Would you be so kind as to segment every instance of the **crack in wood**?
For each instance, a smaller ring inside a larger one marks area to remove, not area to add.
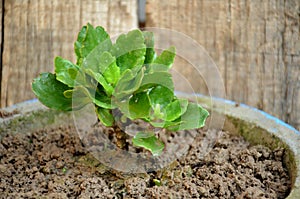
[[[1,41],[0,50],[0,55],[1,53],[0,62],[0,99],[1,101],[2,90],[2,73],[3,65],[2,61],[4,46],[4,15],[5,11],[4,7],[5,3],[5,0],[1,0],[0,5],[1,3],[1,28],[0,32],[1,30],[0,43]],[[0,108],[1,106],[1,102],[0,103]]]

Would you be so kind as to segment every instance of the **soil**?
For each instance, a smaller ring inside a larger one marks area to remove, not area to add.
[[[61,127],[56,129],[43,130],[30,134],[23,133],[12,135],[7,135],[2,138],[0,144],[0,198],[133,198],[256,198],[284,198],[289,194],[291,183],[287,171],[283,164],[284,150],[280,148],[273,150],[260,145],[252,146],[241,137],[234,136],[222,131],[222,136],[217,141],[211,151],[202,159],[198,157],[202,155],[198,148],[201,136],[196,137],[186,156],[173,162],[163,169],[143,174],[127,174],[113,170],[100,163],[85,150],[74,127]]]
[[[11,112],[3,110],[0,110],[0,118],[3,118],[10,117],[16,114],[19,114],[19,111],[16,109],[15,109]]]

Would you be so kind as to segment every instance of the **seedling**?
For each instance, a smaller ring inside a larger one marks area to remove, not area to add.
[[[62,168],[62,173],[65,174],[67,173],[67,168],[65,167]]]
[[[112,126],[117,128],[119,122],[141,120],[148,123],[154,128],[159,128],[174,131],[191,129],[203,127],[207,118],[209,113],[198,104],[176,97],[174,93],[174,86],[171,75],[169,71],[173,63],[175,56],[175,48],[171,47],[163,51],[157,57],[154,47],[154,37],[152,32],[143,32],[139,30],[133,30],[118,37],[115,43],[112,42],[107,32],[101,27],[94,28],[91,24],[84,25],[78,35],[77,40],[74,45],[77,58],[76,64],[60,57],[56,57],[54,62],[55,66],[55,73],[43,73],[37,78],[33,80],[32,89],[35,94],[41,103],[52,109],[67,111],[78,110],[90,103],[94,104],[96,114],[102,124],[106,126]],[[132,141],[135,146],[144,148],[150,151],[154,155],[160,155],[164,148],[164,144],[153,131],[141,131],[133,136]],[[115,117],[114,112],[120,113],[122,117]]]
[[[161,184],[162,184],[160,180],[156,179],[153,179],[154,184],[157,186],[161,186]]]

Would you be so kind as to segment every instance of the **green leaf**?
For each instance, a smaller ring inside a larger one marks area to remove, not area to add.
[[[121,74],[127,70],[127,69],[131,69],[136,67],[140,69],[143,65],[145,58],[146,50],[146,46],[144,43],[144,38],[142,32],[139,30],[134,30],[127,33],[128,34],[123,34],[119,36],[116,42],[113,46],[111,51],[113,56],[117,57],[117,64],[120,68]]]
[[[83,59],[82,64],[82,68],[89,69],[90,69],[95,72],[104,72],[107,66],[108,68],[108,63],[105,63],[109,61],[108,59],[107,61],[107,56],[106,56],[111,47],[111,45],[110,41],[105,41],[101,43],[100,43]]]
[[[111,112],[111,110],[98,107],[96,107],[96,113],[98,117],[102,124],[104,124],[106,126],[112,126],[114,123],[114,118]]]
[[[85,72],[92,77],[102,86],[103,86],[104,90],[108,96],[111,96],[114,90],[114,89],[111,85],[107,83],[106,79],[99,73],[96,73],[90,69],[85,69]],[[95,85],[95,89],[96,91],[96,87]]]
[[[88,94],[84,91],[82,86],[78,86],[73,89],[67,90],[63,93],[66,98],[72,98],[72,106],[73,110],[78,110],[85,106],[86,105],[92,102],[92,101]]]
[[[152,107],[155,107],[157,104],[160,105],[160,108],[164,108],[166,106],[171,103],[174,97],[174,92],[166,87],[159,85],[155,87],[149,92],[149,96],[150,102]]]
[[[102,53],[99,57],[98,69],[97,72],[99,72],[103,74],[112,63],[113,65],[116,61],[116,58],[109,53],[109,52],[106,51]]]
[[[83,42],[86,36],[87,30],[87,26],[83,26],[79,33],[78,34],[77,40],[74,44],[74,47],[75,53],[77,57],[77,64],[80,65],[81,65],[83,57],[81,51],[81,50],[83,47]]]
[[[147,49],[146,48],[146,53],[145,57],[144,64],[147,64],[152,63],[154,59],[156,54],[154,48],[154,37],[153,32],[144,31],[143,34],[145,40],[145,44]]]
[[[171,67],[174,61],[176,53],[175,55],[175,46],[174,48],[173,46],[168,49],[163,51],[154,61],[154,63],[161,64],[167,66],[168,68],[172,68]]]
[[[92,89],[92,91],[88,91],[90,90],[83,86],[78,86],[73,89],[73,104],[76,104],[76,106],[80,106],[83,103],[87,103],[92,102],[96,105],[100,107],[110,109],[114,108],[114,107],[111,102],[111,98],[106,95],[107,94],[96,92],[96,90]],[[75,103],[74,101],[75,99]]]
[[[144,75],[144,71],[142,68],[139,72],[135,73],[131,70],[130,71],[129,69],[125,71],[118,82],[116,86],[113,95],[117,98],[115,99],[120,99],[130,95],[134,93],[140,86]]]
[[[67,60],[60,57],[56,57],[54,61],[55,65],[55,67],[56,79],[70,87],[74,87],[75,85],[77,75],[79,71],[79,68],[71,62]]]
[[[118,81],[120,78],[120,68],[117,66],[115,57],[113,57],[109,52],[105,52],[101,55],[104,57],[105,56],[106,58],[104,63],[102,62],[101,61],[100,68],[100,72],[104,74],[103,75],[108,83],[115,85]]]
[[[42,103],[46,106],[53,109],[60,110],[68,111],[72,110],[72,99],[64,97],[64,93],[66,90],[70,90],[70,88],[66,85],[57,80],[55,75],[50,73],[42,73],[38,78],[34,79],[32,85],[32,89],[35,94],[41,103]]]
[[[167,72],[155,72],[151,73],[145,74],[143,78],[141,83],[139,91],[140,90],[144,90],[144,89],[153,87],[158,86],[158,85],[166,88],[170,90],[170,91],[174,91],[174,85],[173,83],[171,74]]]
[[[150,121],[150,124],[155,127],[162,128],[167,128],[168,130],[172,130],[171,127],[177,126],[181,124],[181,121],[180,120],[176,120],[174,121]],[[173,130],[175,131],[174,128]]]
[[[71,79],[75,80],[77,77],[78,72],[78,68],[76,68],[70,67],[72,68],[68,68],[67,73],[68,71],[68,75]]]
[[[157,179],[153,179],[154,184],[157,186],[161,186],[162,185],[161,181]]]
[[[186,111],[181,117],[174,121],[175,122],[179,122],[180,120],[180,124],[179,125],[169,126],[168,129],[173,131],[184,130],[192,129],[196,128],[200,128],[204,126],[205,124],[206,119],[209,115],[208,111],[204,109],[199,105],[195,103],[189,103]]]
[[[151,115],[151,119],[150,123],[154,126],[157,127],[164,128],[172,126],[180,125],[182,122],[179,120],[175,120],[177,119],[186,112],[188,104],[188,100],[184,99],[175,99],[165,107],[161,109],[159,108],[161,107],[154,107],[154,111]]]
[[[152,109],[153,109],[150,114],[150,121],[155,121],[160,120],[160,121],[165,119],[165,114],[162,110],[160,105],[158,104],[157,103],[154,107],[152,104]]]
[[[73,89],[69,89],[71,90],[67,90],[63,92],[63,95],[67,98],[72,98],[73,94]]]
[[[148,150],[152,153],[153,156],[159,156],[162,152],[164,148],[164,143],[156,137],[154,133],[150,132],[138,132],[132,140],[133,144],[138,147],[142,147]]]
[[[94,97],[91,97],[94,104],[95,104],[100,107],[108,109],[111,109],[116,108],[114,104],[111,101],[111,97],[107,96],[105,93],[97,92],[96,92]]]
[[[93,50],[93,54],[91,55],[89,63],[92,63],[91,58],[96,58],[97,53],[100,54],[99,52],[103,52],[109,50],[111,46],[111,43],[110,38],[106,31],[105,31],[103,27],[99,27],[94,28],[91,24],[87,24],[87,26],[84,26],[79,33],[78,36],[77,40],[74,45],[76,56],[77,54],[77,65],[81,65],[83,61],[83,58],[86,58]]]
[[[146,69],[145,74],[153,73],[158,72],[169,72],[169,68],[167,66],[160,64],[155,63],[151,63],[151,64],[146,65]]]
[[[103,74],[103,75],[108,83],[112,84],[113,86],[116,85],[120,78],[120,68],[115,64],[117,63],[112,63],[114,64],[111,64]]]
[[[131,119],[146,118],[150,117],[149,116],[150,108],[150,104],[149,99],[147,93],[143,92],[144,93],[139,93],[132,96],[129,101],[129,114],[131,115],[127,116]]]
[[[165,109],[166,115],[165,121],[172,121],[178,118],[186,112],[188,105],[188,100],[186,99],[175,99],[172,103],[168,104]]]

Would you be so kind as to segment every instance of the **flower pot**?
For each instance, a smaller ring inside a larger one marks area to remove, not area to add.
[[[289,174],[292,181],[292,186],[290,194],[287,198],[292,199],[296,199],[300,198],[300,133],[292,127],[278,119],[271,116],[261,111],[242,104],[237,104],[231,101],[220,99],[216,99],[204,96],[197,95],[196,99],[201,105],[210,110],[216,115],[224,116],[225,120],[223,129],[241,135],[252,144],[256,144],[268,146],[271,150],[280,147],[285,148],[284,163],[288,169]],[[36,100],[32,100],[15,105],[11,107],[5,108],[0,111],[0,140],[7,134],[13,134],[17,132],[31,132],[45,128],[52,128],[60,126],[72,124],[73,120],[71,113],[65,113],[47,109]],[[192,98],[192,96],[178,93],[180,95],[185,97]]]

